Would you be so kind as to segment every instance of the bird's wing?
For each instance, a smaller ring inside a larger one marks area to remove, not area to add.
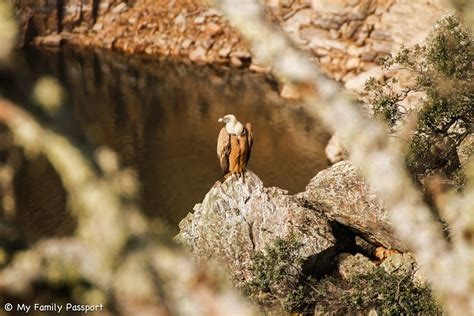
[[[248,152],[246,156],[246,163],[247,165],[248,161],[250,158],[253,142],[253,133],[252,126],[248,121],[246,124],[247,135],[248,145]]]
[[[230,143],[230,136],[227,131],[225,127],[223,127],[220,132],[217,141],[217,156],[222,170],[224,174],[224,175],[228,173],[229,169],[229,156],[231,148]]]

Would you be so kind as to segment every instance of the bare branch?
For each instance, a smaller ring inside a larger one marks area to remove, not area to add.
[[[69,204],[79,224],[76,237],[59,240],[52,239],[43,241],[35,245],[29,250],[19,253],[9,265],[0,272],[0,292],[6,292],[25,297],[31,290],[35,281],[48,281],[50,274],[61,280],[69,280],[71,271],[77,272],[80,277],[87,280],[106,293],[111,292],[114,297],[109,298],[124,315],[135,314],[155,315],[159,314],[200,315],[252,315],[256,314],[252,307],[231,288],[221,272],[196,263],[181,250],[171,246],[167,235],[160,238],[157,232],[152,231],[136,206],[122,203],[120,194],[113,190],[114,187],[107,178],[101,175],[92,168],[91,162],[76,148],[63,137],[41,126],[27,113],[6,100],[0,98],[0,122],[8,126],[16,144],[29,154],[41,154],[46,156],[60,176],[69,196]],[[53,270],[56,265],[47,263],[61,261],[59,266],[68,268],[59,271]],[[127,245],[131,238],[136,242],[132,251]]]

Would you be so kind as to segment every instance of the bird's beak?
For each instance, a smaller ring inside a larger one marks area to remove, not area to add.
[[[218,122],[222,123],[223,122],[223,118],[219,118],[218,121]]]

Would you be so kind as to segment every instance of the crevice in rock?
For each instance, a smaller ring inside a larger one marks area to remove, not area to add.
[[[332,230],[332,233],[336,240],[336,245],[325,250],[317,254],[315,254],[307,258],[302,267],[302,272],[305,277],[309,277],[310,276],[319,279],[332,274],[337,270],[337,266],[336,257],[342,253],[349,253],[353,255],[360,253],[373,260],[376,259],[374,254],[376,246],[367,241],[351,228],[344,225],[336,221],[330,221],[330,226]]]
[[[253,232],[253,223],[250,223],[245,220],[245,216],[244,219],[247,223],[249,226],[249,237],[252,244],[252,248],[254,252],[255,250],[255,246],[256,248],[255,244]]]
[[[376,259],[375,255],[375,250],[378,245],[374,244],[370,242],[365,238],[363,233],[351,227],[342,224],[336,221],[331,221],[330,224],[333,230],[333,233],[336,239],[340,250],[339,253],[345,252],[354,255],[358,253],[362,254],[367,257],[372,259]]]
[[[341,252],[350,252],[355,250],[356,244],[355,240],[356,234],[351,228],[344,225],[336,221],[331,221],[330,219],[329,223],[333,234],[336,240],[336,244]]]
[[[336,264],[334,258],[339,252],[338,246],[336,245],[325,250],[321,252],[308,257],[305,261],[302,266],[302,274],[306,277],[310,276],[319,279],[329,274],[336,268]]]

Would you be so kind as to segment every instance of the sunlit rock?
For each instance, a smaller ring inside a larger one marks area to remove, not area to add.
[[[394,254],[385,259],[380,265],[386,272],[390,273],[399,272],[403,272],[409,274],[413,273],[416,267],[416,263],[413,257],[408,253],[398,254]]]
[[[202,203],[195,205],[193,213],[188,214],[180,223],[180,232],[176,238],[181,243],[188,247],[197,258],[206,260],[213,259],[223,263],[228,267],[235,280],[242,281],[248,280],[251,276],[250,268],[253,254],[258,251],[264,251],[267,247],[272,246],[277,238],[288,239],[295,238],[302,243],[301,256],[305,258],[311,257],[311,262],[317,263],[319,269],[323,269],[323,264],[329,264],[330,259],[335,255],[335,239],[327,220],[316,212],[302,206],[298,199],[290,195],[286,191],[274,187],[268,188],[264,187],[262,182],[252,171],[246,171],[245,182],[234,177],[229,178],[223,183],[217,182],[206,195]]]
[[[189,59],[194,62],[204,62],[206,59],[206,51],[203,47],[199,46],[197,48],[192,51],[191,52],[189,55]]]
[[[368,79],[372,77],[376,79],[377,80],[382,80],[383,78],[383,72],[380,67],[376,66],[375,66],[364,72],[349,80],[345,83],[345,88],[348,89],[357,91],[361,91],[364,89],[365,83]]]
[[[391,249],[406,250],[406,248],[397,237],[389,220],[387,211],[375,195],[374,191],[368,184],[350,161],[342,161],[325,170],[318,173],[310,182],[307,187],[305,192],[298,194],[314,209],[322,212],[331,220],[336,221],[348,227],[357,232],[367,240],[375,244],[379,244]]]
[[[115,14],[121,13],[127,10],[128,8],[126,3],[125,2],[121,2],[112,9],[111,12]]]

